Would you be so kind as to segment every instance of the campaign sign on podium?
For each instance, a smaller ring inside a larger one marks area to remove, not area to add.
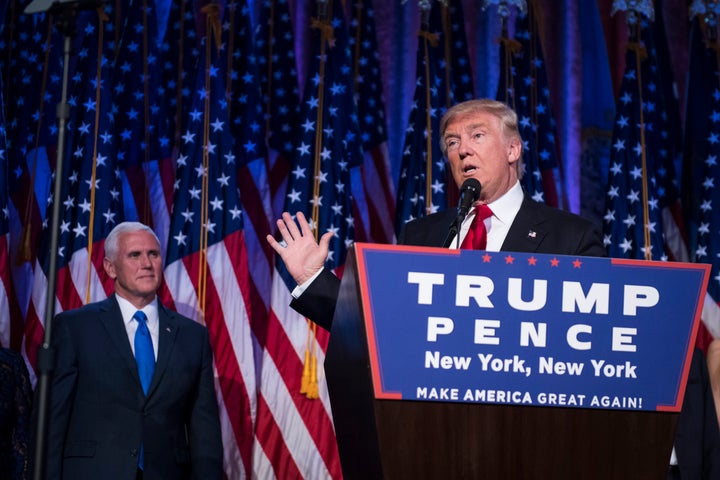
[[[486,252],[362,244],[355,246],[374,392],[377,399],[479,403],[679,412],[683,395],[709,275],[709,265],[502,252]]]

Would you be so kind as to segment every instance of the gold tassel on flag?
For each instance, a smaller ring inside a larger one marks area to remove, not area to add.
[[[313,351],[311,362],[310,378],[310,382],[306,396],[311,399],[315,399],[319,398],[319,393],[317,373],[317,355]]]
[[[31,260],[32,256],[31,251],[30,241],[31,227],[29,221],[22,227],[21,237],[15,259],[15,265],[21,265]]]
[[[315,399],[319,398],[319,394],[317,368],[317,358],[315,346],[316,344],[316,333],[317,325],[308,319],[308,336],[306,346],[301,383],[300,393],[304,395],[309,399]]]
[[[310,325],[311,323],[308,319],[308,330],[307,334],[306,347],[304,357],[303,370],[302,374],[301,381],[300,393],[307,396],[309,389],[311,361],[310,360],[310,337],[311,329]]]

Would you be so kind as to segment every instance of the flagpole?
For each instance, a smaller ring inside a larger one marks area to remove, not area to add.
[[[58,119],[58,137],[50,228],[50,241],[47,278],[48,282],[44,320],[44,333],[43,342],[37,353],[37,371],[39,371],[37,389],[37,423],[35,433],[35,443],[33,476],[35,480],[45,479],[46,436],[48,413],[48,404],[51,375],[55,366],[55,351],[51,348],[52,320],[54,316],[57,278],[57,258],[60,216],[60,199],[62,190],[66,127],[70,111],[70,107],[67,101],[70,53],[72,44],[72,38],[75,34],[75,19],[80,9],[97,8],[102,4],[102,0],[79,0],[71,1],[35,0],[26,7],[23,13],[28,14],[44,12],[58,16],[57,27],[64,37],[63,48],[63,76],[60,102],[57,106],[56,114]]]

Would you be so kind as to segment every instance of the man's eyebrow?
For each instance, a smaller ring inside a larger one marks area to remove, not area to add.
[[[128,255],[139,254],[141,254],[146,251],[148,253],[159,253],[160,249],[153,248],[145,250],[139,249],[137,249],[128,251]]]
[[[480,123],[475,123],[468,125],[464,128],[464,131],[470,131],[478,128],[482,128],[487,126],[487,122],[478,122]],[[458,136],[461,134],[457,132],[460,129],[456,128],[454,131],[448,128],[445,132],[444,134],[444,138],[450,136]]]

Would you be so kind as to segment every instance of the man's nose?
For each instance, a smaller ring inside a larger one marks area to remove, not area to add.
[[[460,158],[462,159],[469,155],[471,153],[471,149],[469,147],[469,142],[465,141],[464,142],[462,139],[458,141],[458,153]]]

